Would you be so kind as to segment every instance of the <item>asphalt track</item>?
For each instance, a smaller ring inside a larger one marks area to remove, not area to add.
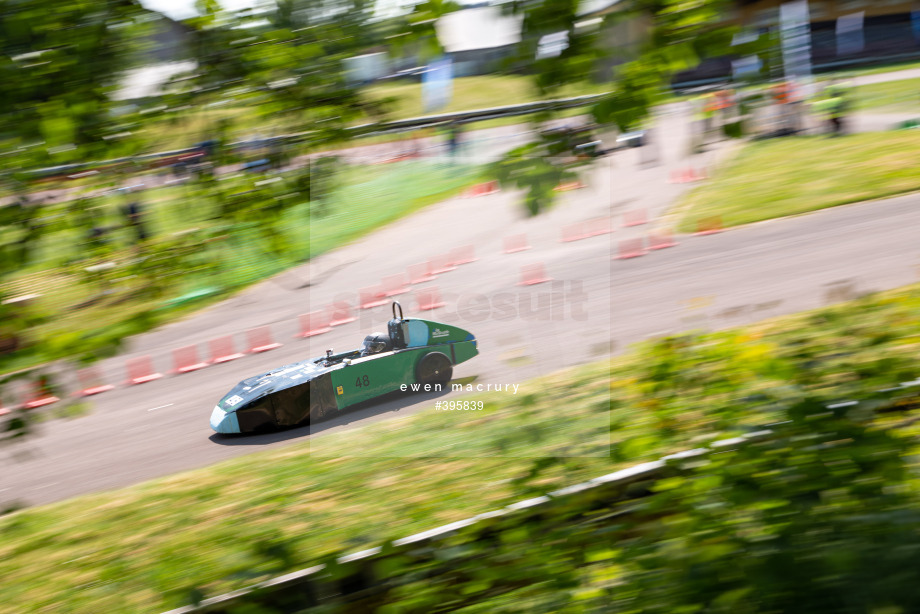
[[[621,240],[644,234],[652,224],[567,243],[559,241],[564,225],[600,217],[619,222],[626,211],[642,210],[656,219],[687,186],[668,184],[670,173],[686,165],[680,117],[667,115],[658,123],[658,165],[641,164],[639,149],[618,153],[599,163],[585,178],[587,188],[564,193],[556,209],[534,219],[520,214],[519,194],[508,192],[468,199],[456,198],[428,208],[298,268],[282,274],[198,314],[132,340],[129,355],[151,355],[159,372],[171,369],[171,349],[268,324],[282,348],[137,386],[123,386],[93,398],[93,409],[87,416],[44,422],[37,437],[1,452],[0,500],[35,505],[111,489],[207,465],[235,456],[358,427],[371,428],[390,417],[434,409],[434,399],[456,398],[456,394],[399,394],[317,425],[269,435],[229,438],[213,435],[207,421],[215,402],[241,378],[325,352],[357,347],[365,334],[385,328],[388,306],[358,312],[358,320],[307,340],[295,338],[298,315],[323,308],[334,300],[357,300],[357,290],[459,246],[474,245],[478,259],[421,286],[437,286],[447,306],[419,314],[411,294],[399,297],[407,313],[463,326],[478,336],[481,355],[455,369],[455,378],[486,384],[519,384],[534,376],[607,356],[649,336],[693,328],[721,328],[811,308],[867,291],[889,288],[916,281],[920,259],[920,196],[914,195],[757,224],[713,235],[678,237],[679,245],[630,260],[614,260]],[[541,262],[554,282],[518,287],[522,266]],[[511,254],[502,253],[504,238],[524,232],[531,249]],[[102,364],[109,379],[124,379],[124,355]],[[731,152],[730,146],[719,146],[693,164],[710,166]],[[345,440],[342,455],[362,455],[362,450],[349,449]],[[537,392],[524,385],[519,394]]]

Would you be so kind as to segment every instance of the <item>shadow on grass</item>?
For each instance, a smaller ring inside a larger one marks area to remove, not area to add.
[[[451,385],[447,384],[438,392],[408,392],[396,391],[349,407],[314,425],[309,424],[265,433],[251,434],[224,434],[214,433],[208,438],[215,444],[227,446],[239,446],[248,445],[252,446],[265,445],[316,435],[328,430],[344,426],[370,418],[396,412],[418,405],[434,401],[450,393]],[[453,380],[450,384],[459,383],[465,380]],[[432,402],[431,409],[435,410]]]

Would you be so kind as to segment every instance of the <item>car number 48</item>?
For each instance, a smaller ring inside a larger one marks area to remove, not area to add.
[[[355,386],[359,388],[369,386],[369,379],[367,375],[363,375],[365,376],[356,378]]]

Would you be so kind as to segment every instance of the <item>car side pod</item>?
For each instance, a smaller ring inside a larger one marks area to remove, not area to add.
[[[215,405],[210,418],[210,426],[215,432],[223,434],[237,434],[241,432],[236,412],[226,412]]]

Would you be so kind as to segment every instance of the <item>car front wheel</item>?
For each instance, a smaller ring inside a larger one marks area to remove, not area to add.
[[[416,371],[416,375],[418,383],[423,384],[445,384],[451,380],[452,376],[452,366],[450,360],[445,354],[438,352],[433,352],[424,356],[418,364]]]

